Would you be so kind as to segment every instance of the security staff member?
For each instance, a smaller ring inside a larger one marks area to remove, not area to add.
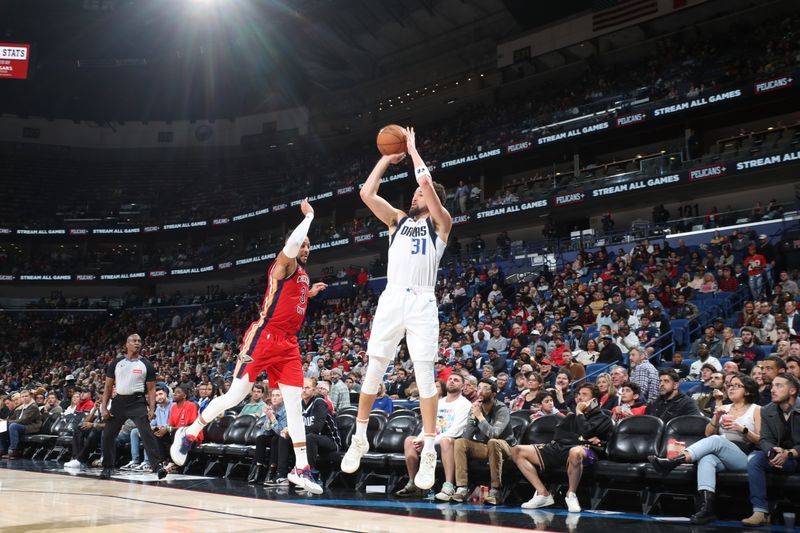
[[[155,384],[156,374],[154,366],[146,357],[140,355],[141,339],[138,334],[132,334],[127,338],[126,347],[127,354],[112,361],[107,369],[102,401],[100,407],[103,418],[106,422],[102,443],[103,453],[103,468],[100,479],[109,479],[116,461],[116,438],[126,419],[132,419],[138,429],[151,463],[160,480],[168,474],[161,463],[162,456],[161,450],[149,422],[155,415]],[[117,394],[109,410],[107,407],[114,384]]]

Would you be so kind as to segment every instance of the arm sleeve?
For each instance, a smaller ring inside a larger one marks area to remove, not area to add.
[[[772,450],[772,448],[778,446],[778,440],[772,431],[771,425],[764,423],[766,422],[762,409],[762,423],[760,437],[760,441],[758,446],[765,454]]]
[[[36,421],[38,417],[39,412],[35,405],[33,405],[21,410],[20,416],[16,423],[24,425],[28,425]]]
[[[477,426],[477,420],[469,414],[468,417],[467,422],[461,436],[460,437],[471,441],[474,434]]]
[[[276,414],[276,421],[272,427],[273,431],[276,433],[278,433],[287,427],[287,418],[285,408],[282,406]]]
[[[108,366],[106,370],[106,377],[115,380],[115,371],[117,363],[119,360],[119,358],[115,358]]]
[[[292,259],[296,258],[303,243],[307,235],[311,223],[313,219],[313,213],[305,216],[304,220],[295,228],[289,237],[283,249],[283,254]]]
[[[479,429],[490,439],[495,439],[500,437],[510,422],[510,411],[506,408],[500,407],[492,424],[489,424],[485,419],[479,423]]]
[[[681,415],[702,415],[696,402],[691,398],[687,396],[684,401],[682,410]]]
[[[147,358],[142,358],[143,363],[146,368],[146,377],[145,381],[147,382],[156,381],[156,373],[155,368],[151,361]]]

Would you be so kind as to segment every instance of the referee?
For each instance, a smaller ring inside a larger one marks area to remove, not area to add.
[[[146,357],[140,355],[141,339],[138,334],[132,334],[126,339],[126,356],[117,358],[110,363],[106,371],[105,385],[100,407],[103,418],[106,422],[102,440],[103,460],[103,469],[99,478],[110,479],[116,460],[116,438],[126,419],[132,419],[138,429],[151,463],[159,479],[163,479],[167,473],[162,464],[161,449],[149,423],[155,417],[155,384],[156,374],[154,366]],[[110,412],[107,406],[111,397],[112,387],[116,384],[117,395],[111,403]]]

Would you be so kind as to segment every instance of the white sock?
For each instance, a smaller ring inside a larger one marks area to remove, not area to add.
[[[366,439],[367,437],[368,420],[363,421],[360,419],[356,419],[356,427],[355,436]]]
[[[301,446],[294,447],[294,451],[296,459],[295,465],[298,470],[300,470],[309,466],[307,455],[307,450],[305,444]]]
[[[424,435],[424,443],[422,453],[433,452],[435,453],[435,447],[434,443],[435,437],[431,435]]]
[[[201,432],[205,425],[201,421],[201,417],[199,416],[186,430],[186,435],[191,437],[196,438],[199,433]]]

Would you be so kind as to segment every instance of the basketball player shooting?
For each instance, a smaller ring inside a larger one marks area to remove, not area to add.
[[[291,234],[269,270],[268,285],[258,320],[252,323],[244,337],[234,378],[228,392],[210,402],[203,412],[190,426],[177,430],[170,452],[173,462],[182,467],[197,436],[207,424],[225,411],[240,403],[251,391],[256,378],[265,369],[273,387],[277,384],[283,396],[287,417],[288,432],[293,444],[296,460],[295,468],[287,476],[288,480],[314,494],[322,494],[322,489],[308,465],[305,426],[302,416],[301,397],[303,378],[297,334],[305,315],[308,300],[327,288],[325,283],[316,283],[309,289],[309,278],[304,268],[310,252],[310,244],[307,234],[315,213],[306,198],[299,206],[305,218]]]
[[[424,443],[420,458],[420,467],[413,483],[425,491],[434,485],[437,455],[434,446],[438,396],[434,381],[434,361],[436,357],[439,329],[437,304],[434,291],[439,263],[452,227],[452,218],[443,206],[445,191],[441,184],[433,182],[430,172],[416,149],[414,128],[406,128],[405,132],[407,153],[411,156],[418,185],[407,213],[393,207],[377,193],[380,181],[390,164],[397,164],[405,158],[405,154],[385,155],[379,160],[360,192],[360,196],[376,217],[388,226],[389,238],[387,285],[379,300],[367,349],[369,361],[360,394],[355,434],[341,464],[341,470],[348,474],[358,470],[362,456],[368,452],[367,430],[369,415],[385,371],[393,358],[400,340],[405,336],[413,364],[420,396]]]

